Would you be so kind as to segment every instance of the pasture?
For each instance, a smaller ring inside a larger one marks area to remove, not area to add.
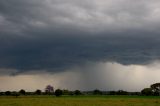
[[[160,97],[146,96],[64,96],[60,97],[48,96],[21,96],[17,98],[16,97],[8,96],[1,96],[0,99],[0,106],[160,106]]]

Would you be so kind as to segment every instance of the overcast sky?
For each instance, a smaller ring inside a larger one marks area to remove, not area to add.
[[[91,90],[98,88],[104,90],[115,90],[122,89],[132,91],[138,91],[151,84],[160,81],[160,77],[157,76],[160,72],[158,65],[160,65],[159,61],[160,57],[160,2],[159,0],[83,0],[0,0],[0,80],[0,90],[17,90],[22,88],[27,90],[44,89],[47,84],[51,84],[56,88]],[[40,80],[43,83],[39,83]],[[127,81],[124,84],[123,81]],[[31,86],[25,86],[29,84]]]

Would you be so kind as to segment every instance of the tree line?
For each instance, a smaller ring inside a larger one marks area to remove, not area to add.
[[[50,85],[48,85],[45,87],[45,91],[43,92],[39,89],[35,90],[37,91],[31,92],[27,92],[23,89],[22,89],[18,91],[10,91],[0,92],[0,96],[6,95],[7,96],[13,96],[17,97],[21,95],[54,95],[58,97],[58,96],[65,95],[73,95],[71,96],[78,95],[139,95],[152,96],[150,95],[155,96],[160,96],[160,83],[154,83],[156,84],[152,84],[149,88],[145,88],[140,92],[128,92],[123,90],[113,91],[103,91],[96,89],[92,91],[79,91],[81,90],[70,91],[66,89],[60,90],[62,89],[58,89],[54,90],[54,87]]]
[[[149,86],[151,87],[148,88],[144,88],[141,92],[142,95],[151,96],[160,96],[160,83],[156,83]]]

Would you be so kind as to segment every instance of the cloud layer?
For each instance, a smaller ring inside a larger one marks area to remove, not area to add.
[[[102,36],[104,37],[67,37],[59,38],[61,37],[53,38],[51,37],[34,39],[32,38],[26,38],[24,39],[23,37],[9,38],[4,37],[4,39],[1,39],[0,59],[0,67],[6,69],[15,69],[20,71],[18,72],[21,72],[29,70],[45,70],[52,71],[56,72],[65,70],[73,67],[78,65],[82,65],[88,62],[91,62],[114,61],[118,62],[122,64],[146,64],[150,63],[155,60],[159,60],[160,56],[159,40],[155,38],[149,37],[106,37]]]
[[[160,1],[154,0],[148,1],[144,0],[80,0],[27,0],[1,0],[0,3],[0,69],[0,76],[8,75],[12,75],[12,76],[34,71],[38,74],[40,74],[44,72],[57,74],[67,72],[72,69],[72,73],[74,67],[84,67],[90,63],[95,63],[99,64],[107,62],[107,67],[103,66],[105,65],[94,67],[97,70],[110,67],[109,63],[115,61],[116,65],[113,64],[111,70],[115,70],[114,67],[118,67],[131,70],[144,65],[146,66],[160,59],[160,39],[159,34],[160,24]],[[76,76],[81,75],[83,76],[93,74],[90,70],[81,69]],[[115,71],[107,71],[107,73],[111,73],[117,77],[119,72]],[[100,76],[103,76],[104,71],[93,72]],[[92,79],[88,76],[85,78],[92,84]],[[103,79],[95,84],[98,84],[96,85],[104,83]],[[147,68],[143,73],[150,73]],[[121,78],[114,81],[111,82],[118,82]],[[137,72],[135,69],[132,73]],[[123,71],[119,73],[125,74]],[[94,83],[92,87],[96,87]],[[128,85],[131,82],[127,82]],[[141,81],[145,80],[139,79]]]
[[[160,2],[156,0],[152,0],[148,1],[144,0],[118,0],[120,1],[114,0],[87,0],[83,1],[73,0],[59,0],[61,1],[55,0],[32,0],[28,1],[22,0],[17,0],[13,1],[7,0],[1,0],[0,22],[2,22],[1,26],[5,32],[11,31],[16,32],[27,31],[31,32],[37,29],[60,31],[72,32],[72,30],[82,31],[87,32],[104,32],[109,31],[114,32],[118,31],[139,30],[143,30],[158,31],[159,26],[160,10],[159,8]]]

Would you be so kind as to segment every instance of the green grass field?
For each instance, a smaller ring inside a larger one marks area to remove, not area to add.
[[[2,96],[1,98],[0,96],[0,106],[160,106],[160,97],[154,97],[148,96],[150,97],[140,96],[64,96],[60,97],[48,96],[21,96],[17,98],[15,97],[7,97]]]

